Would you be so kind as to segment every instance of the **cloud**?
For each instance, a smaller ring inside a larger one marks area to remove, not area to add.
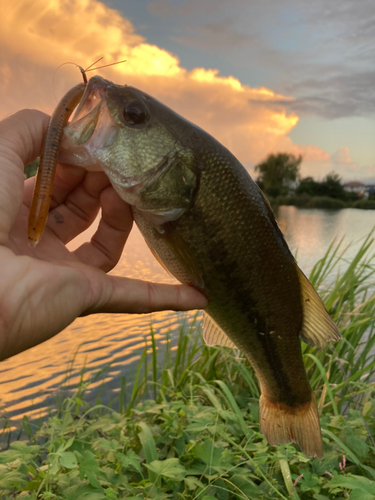
[[[303,168],[309,168],[309,175],[319,175],[334,164],[328,153],[314,145],[295,145],[288,134],[298,122],[299,116],[291,108],[295,102],[294,98],[264,87],[252,87],[243,84],[234,76],[222,76],[217,69],[197,68],[189,71],[181,65],[177,56],[155,45],[149,44],[145,38],[137,34],[132,24],[118,12],[95,0],[52,0],[48,3],[43,0],[35,0],[31,4],[26,0],[21,0],[6,7],[0,39],[2,58],[0,65],[0,92],[6,97],[0,104],[0,117],[25,107],[36,107],[50,113],[63,93],[82,79],[79,72],[74,66],[62,66],[54,76],[56,68],[65,61],[72,61],[85,67],[104,54],[106,63],[127,59],[126,63],[96,72],[118,83],[126,83],[140,88],[154,96],[191,121],[209,132],[237,156],[249,170],[269,154],[282,151],[304,156]],[[224,2],[216,4],[224,8]]]
[[[331,159],[334,164],[336,164],[355,165],[352,160],[348,147],[340,147],[336,152],[331,155]]]
[[[318,180],[322,180],[329,172],[337,172],[344,181],[362,180],[369,183],[375,182],[375,165],[360,166],[353,161],[348,147],[342,147],[330,155],[329,153],[314,146],[310,146],[293,145],[290,151],[294,154],[302,153],[303,159],[300,173],[302,177],[313,177]]]
[[[217,23],[207,23],[200,25],[189,24],[185,26],[186,34],[182,36],[175,36],[173,39],[187,46],[198,48],[204,47],[209,52],[220,50],[231,53],[235,50],[246,48],[248,48],[250,44],[256,44],[258,38],[250,34],[240,33],[233,28],[233,23],[229,20],[224,20]]]
[[[287,105],[290,111],[302,116],[313,115],[329,119],[350,116],[373,116],[375,109],[375,97],[373,51],[375,44],[375,4],[373,0],[363,0],[356,2],[349,0],[319,0],[312,2],[305,0],[264,0],[260,2],[249,2],[245,0],[232,0],[228,2],[220,0],[183,0],[177,3],[169,0],[153,0],[148,9],[156,15],[159,11],[171,21],[170,38],[183,44],[219,58],[228,69],[246,69],[250,79],[257,78],[251,70],[255,67],[276,92],[296,97]]]
[[[119,83],[126,83],[142,88],[161,100],[187,118],[210,132],[238,156],[240,160],[251,164],[257,161],[271,150],[288,146],[291,141],[285,135],[297,124],[298,118],[294,113],[286,112],[286,105],[291,99],[264,87],[250,88],[232,76],[222,77],[216,69],[196,68],[189,72],[180,65],[179,59],[169,52],[149,43],[136,33],[131,23],[118,12],[97,1],[81,0],[50,0],[49,4],[42,0],[36,0],[31,4],[26,0],[7,6],[4,21],[5,29],[1,33],[2,54],[0,92],[8,97],[0,105],[3,116],[20,108],[33,106],[51,112],[56,103],[53,92],[60,96],[64,88],[68,89],[82,79],[77,69],[64,66],[55,75],[56,89],[53,88],[53,73],[59,64],[70,60],[85,67],[104,53],[106,63],[127,58],[127,63],[98,72]]]
[[[332,166],[332,170],[339,172],[342,177],[346,180],[356,180],[360,179],[369,181],[370,182],[375,182],[375,165],[368,165],[361,167],[353,161],[348,147],[342,147],[332,154],[330,159]]]

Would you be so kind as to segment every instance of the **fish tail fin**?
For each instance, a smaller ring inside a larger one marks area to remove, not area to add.
[[[320,425],[318,412],[314,394],[311,391],[311,399],[309,402],[294,406],[290,406],[284,403],[273,403],[262,394],[260,400],[259,416],[261,429],[263,433],[270,445],[274,446],[291,442],[297,443],[306,456],[322,458],[323,454],[323,450]]]

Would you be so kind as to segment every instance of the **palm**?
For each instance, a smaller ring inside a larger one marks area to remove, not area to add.
[[[36,111],[21,111],[0,123],[0,345],[0,359],[11,356],[49,338],[60,331],[79,315],[100,312],[115,312],[140,313],[168,309],[186,310],[205,306],[207,302],[201,294],[190,287],[157,284],[106,275],[118,262],[132,225],[132,216],[130,208],[115,192],[102,172],[87,173],[83,169],[59,165],[56,174],[50,212],[42,240],[36,248],[29,247],[27,237],[27,220],[32,197],[33,179],[24,182],[23,168],[40,154],[43,139],[48,123],[48,116]],[[97,230],[90,242],[84,244],[74,252],[70,252],[65,245],[92,224],[100,208],[101,220]]]
[[[16,275],[18,293],[12,293],[3,304],[11,323],[17,326],[12,333],[13,345],[19,336],[19,332],[29,329],[31,339],[37,335],[50,336],[51,332],[56,333],[65,327],[90,306],[91,289],[99,288],[99,300],[111,294],[112,282],[104,273],[113,268],[120,256],[132,225],[130,207],[119,198],[102,173],[87,173],[76,168],[59,166],[47,226],[41,242],[36,248],[29,247],[27,236],[27,223],[34,182],[32,178],[24,183],[23,203],[15,218],[6,247],[1,248],[3,284],[9,291],[13,288]],[[64,245],[91,225],[100,207],[102,211],[102,219],[92,241],[83,245],[74,252],[70,252]],[[38,290],[37,294],[30,293],[30,290]],[[18,196],[14,196],[14,209]],[[51,330],[51,318],[53,318],[53,327]]]
[[[48,219],[47,226],[42,239],[38,246],[34,248],[29,245],[27,239],[27,223],[34,183],[33,179],[26,180],[23,196],[23,203],[10,232],[8,246],[17,254],[27,255],[49,261],[83,262],[101,269],[107,272],[115,266],[121,255],[125,243],[132,226],[132,217],[130,207],[118,197],[105,175],[97,172],[88,173],[78,168],[59,165],[57,170],[51,204],[51,209]],[[102,212],[102,217],[98,230],[93,237],[91,242],[83,245],[74,252],[70,252],[65,245],[90,226],[95,219],[100,208]]]

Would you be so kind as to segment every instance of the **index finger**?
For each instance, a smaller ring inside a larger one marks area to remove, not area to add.
[[[44,136],[48,127],[49,120],[49,116],[37,110],[22,110],[0,122],[0,173],[2,181],[0,184],[0,244],[5,244],[10,230],[13,225],[22,202],[24,177],[24,166],[34,160],[41,152]]]

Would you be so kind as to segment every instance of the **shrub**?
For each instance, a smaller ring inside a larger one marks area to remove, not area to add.
[[[353,203],[352,207],[354,208],[363,209],[375,209],[375,199],[361,199]]]
[[[339,209],[346,208],[346,203],[342,200],[329,197],[325,196],[315,196],[317,197],[312,197],[308,203],[308,208],[334,209]]]

